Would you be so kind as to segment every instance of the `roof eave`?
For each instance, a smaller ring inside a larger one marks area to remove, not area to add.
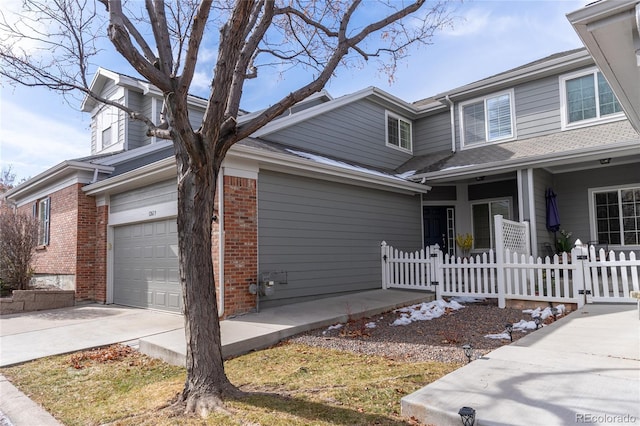
[[[555,58],[545,62],[532,65],[528,67],[490,77],[452,90],[435,95],[434,99],[440,101],[444,100],[447,96],[452,99],[465,98],[472,97],[479,93],[489,92],[500,89],[505,86],[509,86],[524,80],[529,80],[542,74],[552,73],[564,68],[570,67],[574,67],[582,65],[586,66],[593,62],[593,61],[588,51],[584,50],[559,58]]]
[[[84,171],[105,173],[108,174],[114,171],[114,167],[85,162],[80,162],[71,160],[62,162],[9,190],[5,195],[7,199],[13,201],[19,199],[26,194],[30,193],[46,185],[60,177],[71,173]]]
[[[531,167],[542,168],[555,164],[559,164],[563,162],[568,164],[591,159],[608,158],[615,156],[622,156],[626,154],[636,154],[640,148],[640,142],[635,140],[602,146],[595,149],[584,150],[584,148],[558,153],[547,154],[511,160],[502,160],[497,162],[466,166],[432,172],[419,173],[412,176],[411,179],[415,181],[426,179],[425,181],[436,180],[468,178],[481,175],[502,173]]]

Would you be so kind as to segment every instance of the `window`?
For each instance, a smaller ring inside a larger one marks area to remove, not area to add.
[[[609,85],[603,75],[598,71],[594,69],[580,74],[574,74],[567,76],[561,77],[561,89],[563,125],[568,128],[574,125],[581,125],[589,122],[622,117],[622,109]]]
[[[594,192],[595,223],[597,239],[599,243],[606,243],[612,245],[620,245],[625,246],[636,245],[640,245],[640,187],[633,187]]]
[[[96,148],[99,151],[117,142],[117,137],[118,111],[115,107],[109,106],[105,106],[98,114],[96,118],[97,122],[97,133],[98,143]]]
[[[460,105],[461,117],[461,125],[462,141],[463,145],[471,145],[479,143],[499,141],[514,138],[513,113],[513,91],[509,91],[481,99],[463,103]]]
[[[49,244],[50,226],[50,198],[45,198],[35,203],[33,207],[33,216],[37,218],[39,222],[38,241],[38,245],[43,246]]]
[[[412,152],[412,126],[411,122],[387,111],[386,114],[386,125],[387,145],[389,146],[398,148],[405,151]]]
[[[507,199],[502,199],[472,204],[473,240],[474,249],[489,249],[494,247],[494,221],[493,216],[500,214],[506,219],[510,219],[510,201]]]

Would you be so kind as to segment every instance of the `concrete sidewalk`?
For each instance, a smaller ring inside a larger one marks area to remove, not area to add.
[[[139,344],[142,351],[178,365],[184,365],[186,348],[183,317],[179,315],[111,305],[107,306],[93,304],[55,310],[0,316],[0,366],[9,366],[52,355],[61,354],[117,343]],[[433,299],[433,294],[396,290],[374,290],[269,309],[221,322],[221,335],[224,355],[231,356],[272,345],[289,336],[318,327],[345,321],[350,317],[365,317],[397,308]],[[0,425],[27,426],[60,426],[59,422],[0,375]]]
[[[460,425],[459,408],[466,406],[476,409],[476,425],[557,425],[582,423],[595,424],[640,424],[640,323],[635,305],[587,305],[556,322],[522,338],[513,344],[501,347],[402,399],[402,416],[413,416],[425,424],[448,425]]]
[[[227,358],[270,346],[288,337],[310,330],[346,321],[351,317],[356,318],[368,317],[397,308],[433,300],[435,295],[429,293],[399,290],[373,290],[369,291],[327,298],[266,309],[258,313],[248,314],[221,322],[221,332],[223,356]],[[170,332],[158,334],[140,339],[140,351],[148,355],[158,358],[175,365],[185,366],[186,346],[183,329]]]

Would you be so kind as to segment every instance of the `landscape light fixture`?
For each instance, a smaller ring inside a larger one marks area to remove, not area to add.
[[[552,307],[551,309],[551,313],[555,321],[557,320],[558,310],[556,307]]]
[[[470,407],[463,407],[459,410],[458,414],[461,416],[462,424],[465,426],[473,426],[475,422],[475,420],[476,410]]]
[[[462,347],[464,353],[468,360],[468,363],[470,363],[473,352],[473,347],[469,344],[464,344]]]
[[[512,343],[513,341],[512,335],[513,331],[513,324],[511,323],[506,323],[505,327],[508,334],[509,334],[510,340]]]
[[[542,321],[542,317],[540,316],[536,316],[532,318],[535,323],[536,325],[536,330],[541,327]]]

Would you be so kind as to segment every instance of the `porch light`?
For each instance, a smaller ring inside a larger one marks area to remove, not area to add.
[[[473,426],[475,422],[475,420],[476,410],[470,407],[463,407],[459,410],[458,414],[461,416],[462,424],[465,426]]]
[[[535,322],[536,326],[536,330],[540,327],[542,323],[542,319],[541,316],[535,316],[537,317],[533,317],[533,321]]]
[[[468,360],[468,364],[469,363],[471,362],[471,358],[473,354],[473,347],[469,344],[464,344],[462,347],[463,351]]]
[[[513,324],[511,323],[506,323],[505,326],[506,330],[509,335],[511,343],[512,342],[513,342],[512,334],[513,332]]]

